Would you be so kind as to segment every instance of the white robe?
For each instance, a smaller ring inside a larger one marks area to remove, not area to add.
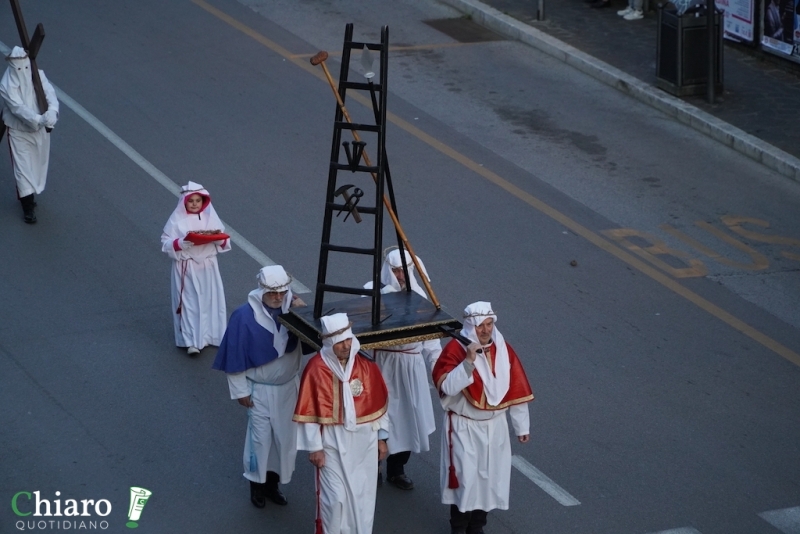
[[[386,427],[386,414],[376,421],[356,425],[355,431],[347,431],[343,425],[321,425],[314,423],[300,423],[297,448],[301,450],[316,451],[323,450],[325,454],[325,466],[318,470],[320,489],[319,504],[324,534],[371,534],[373,526],[377,486],[378,460],[378,430]]]
[[[428,451],[430,447],[428,436],[435,431],[435,421],[429,388],[428,377],[441,351],[441,346],[439,340],[430,340],[419,342],[390,347],[391,351],[375,350],[376,363],[380,369],[389,393],[388,420],[388,442],[389,454],[410,451],[416,453]]]
[[[3,101],[2,120],[8,129],[7,133],[18,196],[23,197],[33,194],[40,194],[45,188],[49,163],[50,135],[38,122],[40,116],[32,83],[29,79],[21,79],[19,74],[10,67],[0,80],[0,96]],[[47,79],[43,71],[39,70],[40,77],[49,109],[59,112],[59,105],[54,88]]]
[[[174,250],[174,241],[183,239],[187,231],[194,230],[224,229],[221,223],[213,222],[216,218],[216,212],[206,213],[213,207],[209,206],[201,214],[201,219],[195,214],[188,214],[184,217],[175,214],[171,217],[162,234],[162,249],[173,261],[171,277],[172,310],[175,340],[177,347],[194,347],[201,349],[208,345],[218,346],[224,334],[227,321],[226,305],[223,285],[216,257],[219,252],[228,252],[231,248],[230,239],[209,244],[195,245],[186,250]],[[213,215],[211,224],[214,228],[208,227],[209,215]],[[176,311],[180,305],[181,311],[180,315]]]
[[[227,374],[231,398],[238,399],[249,395],[254,406],[248,410],[248,422],[243,455],[244,477],[254,482],[265,483],[267,470],[279,473],[281,483],[289,484],[294,470],[297,451],[297,425],[291,420],[298,396],[302,358],[301,345],[298,341],[296,349],[264,365],[239,373]]]
[[[446,395],[440,399],[445,412],[443,419],[440,464],[440,481],[442,492],[442,504],[455,504],[461,512],[476,510],[508,509],[510,488],[511,462],[511,450],[506,411],[511,417],[512,425],[517,436],[529,434],[529,411],[526,403],[514,405],[506,409],[492,411],[476,409],[468,401],[461,391],[473,382],[472,374],[466,372],[463,362],[451,371],[442,383],[441,389]],[[450,425],[452,421],[453,462],[460,486],[455,489],[448,488],[448,470],[450,463]],[[448,417],[448,411],[455,413]]]

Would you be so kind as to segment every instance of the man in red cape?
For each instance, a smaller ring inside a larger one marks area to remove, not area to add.
[[[489,302],[475,302],[465,309],[462,336],[473,342],[466,347],[454,338],[446,345],[433,370],[433,380],[437,387],[445,413],[441,454],[440,477],[443,504],[450,504],[450,521],[452,534],[482,534],[488,513],[492,509],[508,510],[511,467],[511,451],[506,411],[510,416],[515,433],[521,443],[528,443],[530,422],[527,404],[534,396],[518,356],[495,327],[496,317]]]
[[[360,344],[353,334],[346,314],[341,313],[321,318],[323,346],[319,353],[312,357],[303,372],[298,399],[293,418],[299,425],[297,449],[310,451],[309,460],[317,469],[317,534],[362,533],[372,533],[376,498],[376,483],[378,464],[386,455],[388,393],[379,369],[374,363],[359,354]]]

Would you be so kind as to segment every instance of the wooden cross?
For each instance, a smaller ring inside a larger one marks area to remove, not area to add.
[[[36,26],[32,40],[28,35],[27,29],[18,0],[10,0],[11,6],[15,19],[22,47],[27,51],[31,66],[31,75],[38,106],[40,114],[44,114],[48,109],[48,105],[44,91],[36,62],[36,58],[42,43],[45,36],[45,32],[42,24],[40,23]]]

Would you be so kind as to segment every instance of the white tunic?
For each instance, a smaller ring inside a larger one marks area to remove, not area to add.
[[[520,436],[529,434],[530,421],[527,404],[518,404],[502,410],[480,410],[471,405],[461,391],[473,382],[472,373],[466,371],[464,361],[450,372],[442,383],[441,389],[446,395],[440,400],[445,412],[442,429],[440,472],[443,504],[455,504],[461,512],[476,510],[489,511],[493,509],[507,510],[509,503],[511,464],[511,450],[506,411],[510,414],[515,434]],[[453,461],[460,486],[455,489],[448,488],[448,474],[451,436],[453,447]],[[447,412],[455,412],[451,417]]]
[[[325,466],[318,470],[320,489],[319,504],[324,534],[371,534],[373,525],[376,499],[378,464],[378,429],[386,427],[385,415],[376,421],[356,425],[355,431],[347,431],[343,425],[321,425],[314,423],[299,424],[297,449],[315,451],[323,450],[325,454]]]
[[[410,451],[416,453],[428,451],[430,447],[428,436],[435,431],[435,421],[429,388],[428,377],[441,351],[441,346],[438,340],[425,341],[390,347],[386,350],[375,350],[376,363],[380,369],[389,393],[388,420],[388,442],[389,454]]]
[[[184,187],[176,208],[165,225],[161,238],[162,249],[173,261],[171,280],[172,310],[175,342],[178,347],[193,347],[201,349],[208,345],[218,346],[224,334],[227,321],[225,296],[216,256],[231,249],[230,239],[201,245],[195,245],[185,250],[175,250],[175,241],[179,242],[191,231],[225,230],[210,201],[208,193],[200,184],[190,183]],[[207,198],[208,202],[200,213],[187,213],[184,202],[186,197],[196,193]]]
[[[175,342],[178,347],[194,347],[201,349],[208,345],[218,346],[224,334],[227,320],[225,296],[216,256],[218,252],[224,252],[232,249],[228,240],[223,248],[218,242],[212,244],[196,245],[187,250],[175,251],[172,244],[175,237],[166,235],[162,236],[162,249],[173,261],[171,280],[172,307]],[[176,312],[180,305],[181,313]]]
[[[50,135],[39,122],[41,117],[33,88],[30,72],[30,62],[27,57],[22,60],[13,60],[0,81],[0,95],[3,101],[2,115],[4,124],[8,127],[8,138],[19,198],[34,194],[40,194],[45,188],[49,163]],[[42,70],[38,70],[49,109],[58,114],[59,106],[55,91]],[[14,67],[20,65],[22,70]]]
[[[255,407],[248,409],[248,423],[243,455],[244,477],[254,482],[265,483],[267,470],[279,473],[281,483],[286,484],[290,482],[295,467],[297,436],[297,425],[291,420],[298,396],[302,357],[301,344],[297,343],[296,349],[264,365],[242,372],[227,375],[231,398],[238,399],[249,395]]]

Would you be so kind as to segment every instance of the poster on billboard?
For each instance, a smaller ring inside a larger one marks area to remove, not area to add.
[[[716,0],[716,5],[718,9],[724,12],[724,35],[727,39],[752,43],[754,39],[754,0]]]
[[[800,0],[764,0],[763,19],[763,34],[761,42],[763,48],[768,51],[774,52],[800,63],[800,19],[798,15],[800,8]]]

